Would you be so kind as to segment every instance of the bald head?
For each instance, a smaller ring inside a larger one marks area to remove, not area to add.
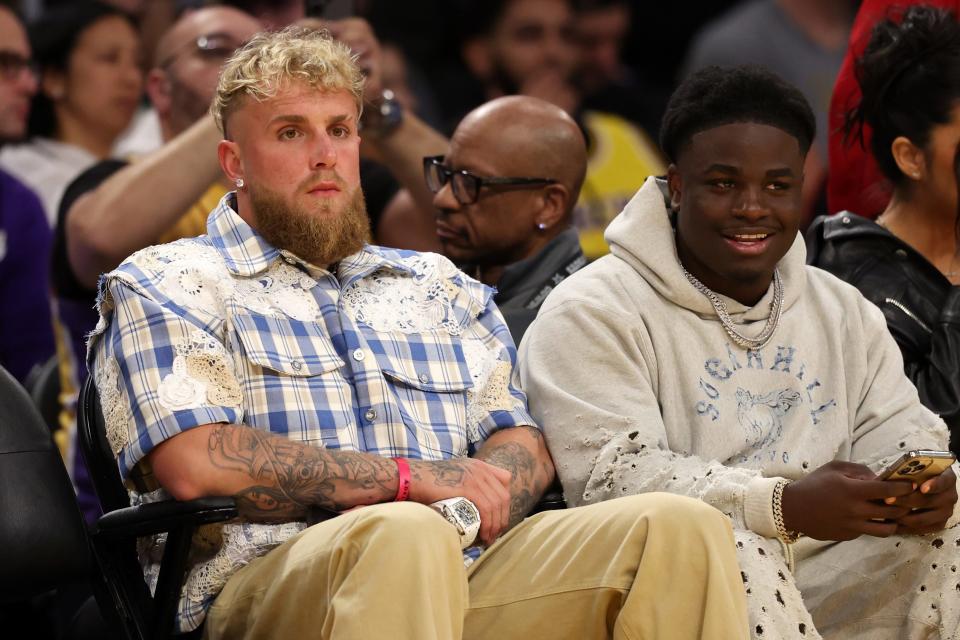
[[[226,6],[213,6],[185,13],[158,41],[153,60],[154,67],[172,63],[172,58],[184,52],[201,36],[225,35],[240,45],[261,29],[261,25],[256,18],[240,10]]]
[[[168,140],[183,131],[207,113],[215,91],[220,68],[233,51],[254,36],[261,28],[260,23],[250,15],[232,7],[216,6],[188,12],[169,29],[159,40],[153,60],[154,66],[149,75],[147,89],[159,117],[164,139]]]
[[[586,172],[587,154],[584,137],[576,122],[562,109],[546,101],[527,96],[507,96],[490,101],[470,112],[461,122],[454,133],[451,143],[480,151],[501,169],[501,175],[540,176],[552,178],[566,187],[569,193],[566,214],[570,213],[575,205]]]

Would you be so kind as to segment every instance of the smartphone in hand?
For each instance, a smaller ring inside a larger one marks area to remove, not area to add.
[[[919,485],[929,479],[939,475],[953,464],[956,458],[952,452],[946,451],[922,450],[913,450],[906,453],[879,474],[878,479],[887,480],[909,481]]]

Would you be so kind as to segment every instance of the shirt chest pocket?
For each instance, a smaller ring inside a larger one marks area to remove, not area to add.
[[[431,340],[429,335],[405,336],[406,340],[381,343],[375,349],[377,361],[407,432],[416,439],[415,447],[420,450],[425,458],[445,458],[454,455],[466,455],[475,429],[468,424],[467,415],[468,395],[474,385],[461,348],[454,338],[445,334],[442,338]]]
[[[259,315],[242,309],[231,309],[238,369],[242,370],[241,381],[248,407],[247,422],[277,433],[298,433],[301,440],[337,439],[343,430],[354,428],[352,395],[341,370],[345,363],[336,352],[322,325],[316,322],[305,322],[282,316]]]

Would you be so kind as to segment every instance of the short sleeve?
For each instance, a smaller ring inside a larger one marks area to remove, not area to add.
[[[152,298],[146,291],[116,276],[109,276],[102,282],[98,305],[101,321],[90,337],[88,357],[100,397],[108,438],[123,478],[158,444],[190,428],[211,423],[239,423],[243,418],[241,390],[231,360],[216,328],[180,314]]]
[[[526,395],[519,387],[515,377],[517,351],[509,330],[501,314],[491,298],[483,311],[464,335],[464,350],[467,364],[474,382],[474,387],[468,394],[468,419],[471,432],[471,444],[476,451],[484,440],[500,429],[525,425],[537,427],[528,410]]]

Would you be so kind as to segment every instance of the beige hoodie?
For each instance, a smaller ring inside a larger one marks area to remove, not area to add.
[[[947,449],[948,432],[941,420],[920,404],[916,390],[904,375],[901,357],[879,310],[853,288],[824,271],[805,265],[805,248],[800,235],[779,265],[785,288],[784,312],[771,341],[759,351],[746,351],[728,339],[710,303],[682,274],[663,196],[654,178],[650,178],[605,232],[612,252],[567,279],[548,297],[520,347],[519,374],[535,418],[543,427],[570,505],[579,505],[642,492],[666,491],[700,498],[731,516],[734,525],[770,537],[777,535],[772,512],[772,491],[779,478],[796,479],[834,459],[856,461],[880,469],[908,449]],[[761,331],[769,314],[772,289],[752,309],[723,298],[741,333],[752,337]]]

